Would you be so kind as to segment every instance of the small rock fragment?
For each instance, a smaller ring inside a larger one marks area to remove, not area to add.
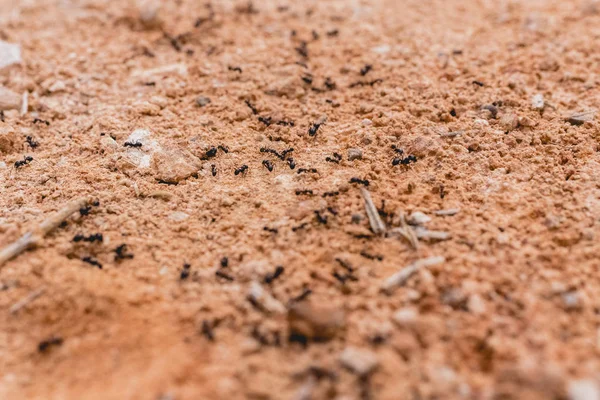
[[[351,161],[358,160],[362,159],[363,154],[361,149],[355,148],[350,148],[347,153],[348,155],[348,160]]]
[[[567,118],[567,121],[571,124],[577,126],[583,125],[586,122],[593,120],[595,112],[593,111],[590,111],[586,112],[576,113]]]
[[[485,313],[486,311],[486,306],[484,301],[480,295],[476,294],[471,294],[467,302],[467,308],[473,313],[477,315],[481,315]]]
[[[407,307],[404,308],[400,309],[393,314],[392,318],[395,323],[401,328],[409,329],[414,328],[417,322],[419,314],[415,308]]]
[[[158,2],[154,0],[147,0],[142,2],[139,6],[139,18],[144,28],[149,29],[160,27],[161,23],[159,16],[160,7]]]
[[[180,222],[185,220],[189,218],[189,215],[183,212],[179,211],[172,212],[174,213],[169,214],[168,219],[175,222]]]
[[[157,180],[169,183],[177,183],[197,173],[200,167],[197,160],[192,154],[185,150],[174,147],[164,147],[155,153],[152,158],[152,167],[154,170],[154,175]]]
[[[204,96],[200,96],[196,98],[196,103],[199,107],[203,107],[211,103],[211,102],[210,98]]]
[[[431,221],[431,218],[422,212],[418,211],[411,213],[409,217],[407,218],[407,222],[412,225],[423,225]]]
[[[6,126],[7,127],[0,127],[0,154],[7,154],[15,150],[18,145],[18,139],[16,134],[14,130],[10,127]]]
[[[513,113],[507,113],[502,116],[499,123],[500,123],[501,128],[506,132],[510,132],[517,128],[519,124],[517,115]]]
[[[21,57],[21,48],[18,44],[13,44],[0,40],[0,71],[10,66],[15,64],[19,64],[22,62]]]
[[[370,350],[352,347],[347,347],[342,353],[339,360],[343,366],[360,376],[366,376],[375,370],[379,365],[379,361],[376,354]]]
[[[314,340],[328,340],[334,337],[340,331],[345,327],[345,313],[341,309],[330,306],[322,305],[316,305],[310,302],[305,301],[294,305],[288,310],[288,323],[291,334]]]
[[[542,94],[537,94],[532,97],[531,104],[533,109],[536,110],[540,111],[544,109],[545,105],[545,103],[544,98]]]
[[[569,400],[600,400],[600,387],[595,381],[588,379],[579,380],[571,381],[568,386],[568,392]]]
[[[21,108],[22,101],[22,97],[18,94],[0,85],[0,111],[16,109],[17,110]]]

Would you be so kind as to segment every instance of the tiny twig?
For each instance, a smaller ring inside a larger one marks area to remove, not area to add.
[[[16,313],[21,309],[39,297],[45,292],[45,287],[41,287],[31,292],[25,297],[20,300],[16,303],[11,306],[10,311],[11,315]]]
[[[425,268],[445,262],[445,257],[441,256],[436,256],[418,260],[389,277],[382,283],[381,288],[383,292],[390,294],[398,287],[402,285],[414,274],[422,268]]]
[[[365,207],[367,214],[372,231],[376,234],[381,234],[385,232],[386,228],[378,213],[377,209],[373,203],[371,196],[369,191],[363,187],[361,187],[361,194],[363,198],[365,203]]]
[[[34,247],[51,231],[57,227],[70,216],[76,212],[84,208],[92,201],[89,197],[81,198],[70,203],[53,215],[45,220],[36,228],[27,232],[17,240],[0,251],[0,266],[21,253],[30,248]]]

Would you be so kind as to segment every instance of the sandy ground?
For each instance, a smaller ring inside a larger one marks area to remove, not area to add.
[[[165,1],[159,9],[132,1],[0,0],[0,40],[21,45],[23,63],[0,71],[0,84],[18,94],[28,92],[28,111],[5,110],[0,123],[0,248],[9,244],[76,198],[90,195],[95,203],[71,216],[33,248],[0,266],[0,398],[5,399],[488,399],[598,399],[600,391],[600,243],[600,130],[594,113],[600,106],[600,4],[587,1],[388,0],[270,1]],[[440,256],[436,265],[424,266],[387,293],[381,290],[386,279],[415,261]],[[386,229],[378,234],[371,228],[361,193],[366,184]]]

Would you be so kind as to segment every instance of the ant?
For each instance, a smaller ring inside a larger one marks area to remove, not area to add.
[[[354,177],[350,179],[349,183],[355,183],[363,185],[368,187],[369,185],[369,181],[365,179],[364,180],[356,177]]]
[[[307,190],[296,190],[295,194],[298,195],[312,195],[313,193],[313,191],[309,189],[305,189]]]
[[[414,163],[418,160],[417,159],[414,155],[410,155],[405,158],[394,158],[392,161],[392,165],[395,166],[400,164],[403,165],[409,165],[410,163]]]
[[[205,156],[201,159],[206,160],[207,160],[216,156],[218,149],[215,147],[211,147],[205,154]]]
[[[238,73],[242,73],[242,69],[239,67],[234,67],[230,66],[227,68],[231,71],[238,72]]]
[[[320,211],[316,210],[314,211],[317,221],[322,224],[327,224],[327,217],[322,215]]]
[[[274,167],[272,162],[268,160],[263,160],[262,164],[267,168],[269,172],[272,172]]]
[[[366,64],[360,71],[360,75],[363,76],[365,76],[368,72],[372,70],[372,65],[370,64]]]
[[[87,236],[82,235],[75,235],[73,239],[74,242],[78,242],[83,241],[92,243],[96,241],[102,242],[103,240],[103,236],[101,233],[97,233],[86,237]]]
[[[258,119],[259,122],[263,123],[267,127],[271,125],[272,121],[272,117],[265,117],[259,116]]]
[[[115,255],[115,261],[126,259],[133,259],[134,255],[130,253],[127,253],[127,245],[125,244],[121,244],[116,248],[114,249]]]
[[[124,145],[124,147],[141,148],[143,144],[140,142],[125,142]]]
[[[189,277],[191,265],[186,263],[183,266],[183,268],[180,273],[180,280],[185,280]]]
[[[299,168],[297,172],[298,174],[305,173],[318,173],[317,169],[313,168],[308,168],[310,169],[304,168]]]
[[[234,281],[234,278],[231,276],[225,273],[220,270],[217,270],[215,273],[216,276],[224,279],[228,281]]]
[[[33,140],[33,138],[31,136],[27,136],[26,139],[27,144],[33,149],[36,149],[34,148],[38,147],[39,143]]]
[[[264,280],[265,283],[270,284],[280,276],[283,274],[284,270],[285,270],[283,266],[277,266],[274,272],[272,273],[267,274]]]
[[[291,170],[295,169],[296,165],[294,160],[293,158],[289,158],[288,160],[288,164]]]
[[[257,115],[259,113],[257,109],[249,100],[245,100],[245,104],[249,107],[254,115]]]
[[[33,157],[29,156],[25,156],[23,160],[16,161],[14,164],[15,168],[19,168],[24,165],[26,165],[32,161],[33,161]]]
[[[325,160],[328,162],[332,162],[338,164],[342,160],[342,156],[338,153],[333,152],[333,158],[327,156]]]
[[[213,177],[217,175],[217,169],[214,163],[213,165],[212,163],[211,168],[211,172]]]
[[[236,169],[235,169],[234,173],[236,176],[240,174],[240,173],[244,173],[248,170],[248,166],[244,164],[240,167]]]
[[[86,257],[82,258],[82,261],[87,263],[93,266],[95,266],[102,270],[103,267],[101,263],[100,263],[95,259],[91,257]]]
[[[310,136],[314,136],[318,133],[317,132],[321,125],[320,123],[315,123],[310,127],[308,132]]]

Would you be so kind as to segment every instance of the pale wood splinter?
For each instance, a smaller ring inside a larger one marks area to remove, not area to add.
[[[81,209],[85,207],[93,201],[89,196],[72,201],[56,213],[45,220],[37,227],[28,231],[16,241],[0,250],[0,266],[26,250],[37,246],[46,235],[58,226],[70,216]]]

